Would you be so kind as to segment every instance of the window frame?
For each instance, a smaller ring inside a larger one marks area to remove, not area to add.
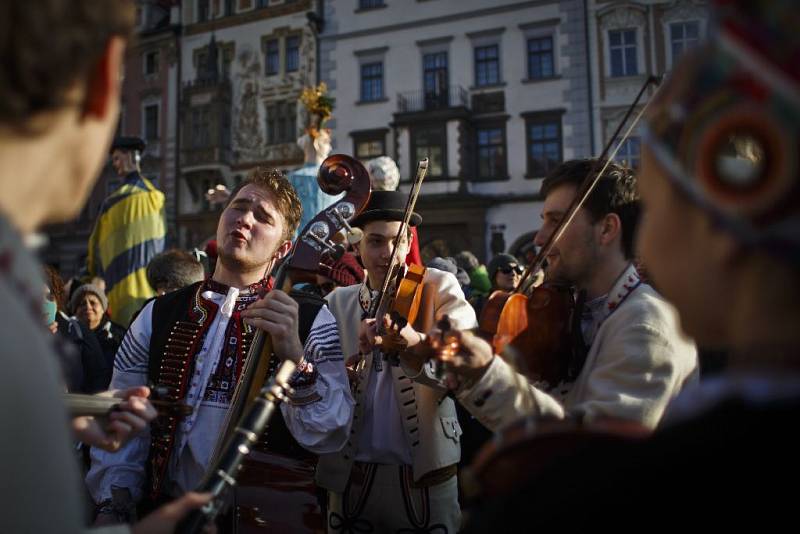
[[[546,80],[555,78],[557,76],[556,71],[555,42],[553,34],[548,34],[544,35],[532,35],[527,37],[525,41],[526,45],[527,71],[527,80],[532,81]],[[549,54],[551,75],[534,76],[532,69],[532,57],[543,57]],[[549,51],[531,51],[531,43],[534,41],[542,41],[549,40],[550,46]]]
[[[635,170],[639,169],[641,165],[641,137],[638,135],[629,135],[620,146],[613,160],[621,165],[625,165]],[[638,142],[638,151],[634,156],[629,151],[632,140]],[[632,164],[620,156],[629,156],[630,160],[635,162]]]
[[[355,131],[350,133],[352,140],[353,150],[352,152],[355,158],[365,162],[376,157],[384,156],[388,155],[387,150],[386,135],[389,130],[385,128],[371,130]],[[362,143],[379,143],[381,148],[380,154],[363,154],[359,152],[358,147]]]
[[[297,133],[295,128],[297,123],[297,103],[291,100],[281,100],[268,103],[266,107],[266,145],[271,146],[295,142]]]
[[[445,121],[441,123],[425,123],[415,124],[410,131],[410,164],[409,168],[416,169],[418,161],[417,150],[420,146],[418,142],[418,138],[421,132],[425,130],[429,132],[436,130],[436,135],[441,135],[441,144],[427,144],[421,146],[437,146],[441,147],[441,175],[433,174],[433,165],[429,166],[428,177],[432,180],[448,179],[448,154],[447,125]],[[409,177],[404,180],[408,181],[412,178]]]
[[[196,23],[201,23],[206,22],[211,20],[211,0],[197,0],[196,7],[197,7],[196,18]]]
[[[143,101],[141,105],[142,113],[141,136],[148,144],[151,142],[159,142],[161,138],[160,136],[161,106],[160,100],[155,100],[149,99]],[[148,137],[148,109],[151,109],[155,107],[155,137]]]
[[[689,20],[678,20],[670,21],[665,24],[666,30],[666,38],[667,42],[665,47],[667,55],[667,63],[670,69],[672,68],[676,61],[675,53],[673,49],[674,43],[672,32],[675,25],[684,25],[684,32],[687,24],[697,24],[697,35],[692,46],[696,46],[703,40],[703,25],[701,20],[695,19]],[[684,48],[681,52],[681,55],[685,53],[688,48],[686,46],[686,39],[684,33],[684,38],[682,39]]]
[[[525,125],[526,172],[525,177],[529,179],[536,179],[543,178],[557,166],[564,161],[563,117],[564,110],[558,110],[556,111],[530,112],[522,114]],[[546,138],[541,140],[533,140],[531,133],[531,126],[538,125],[550,125],[552,124],[556,125],[558,147],[559,152],[558,157],[551,169],[548,164],[545,165],[544,172],[540,173],[536,172],[535,165],[535,161],[532,155],[532,146],[534,141],[538,141],[545,144],[554,140],[550,138]]]
[[[475,150],[475,171],[474,176],[476,181],[497,181],[509,179],[508,164],[508,150],[506,121],[499,122],[494,121],[477,124],[474,130]],[[480,141],[480,131],[499,130],[500,132],[501,140],[499,144],[490,144],[486,146],[489,148],[501,146],[503,154],[503,162],[501,172],[494,175],[490,175],[486,176],[481,174],[481,153],[482,147]]]
[[[285,62],[284,60],[285,72],[297,72],[300,67],[300,50],[302,43],[302,38],[300,34],[293,35],[288,35],[284,38]],[[295,63],[292,68],[290,64],[290,50],[292,50],[289,46],[290,40],[296,40],[297,45],[294,49],[295,59]]]
[[[280,38],[276,37],[271,37],[266,39],[265,38],[264,51],[264,68],[265,76],[275,76],[280,74],[281,70],[281,53]],[[274,51],[270,49],[273,43],[275,46],[274,52],[275,66],[275,71],[270,70],[270,65],[271,55]]]
[[[150,77],[158,75],[160,66],[159,64],[160,60],[160,50],[150,50],[142,53],[142,72],[145,77]],[[152,72],[148,71],[149,62],[148,58],[153,56],[152,66],[153,64],[154,68]]]
[[[381,60],[360,63],[359,67],[360,85],[360,98],[359,102],[379,102],[385,100],[384,81],[384,62]],[[380,71],[378,75],[373,74],[365,78],[365,70],[378,66]],[[376,84],[378,89],[377,94],[373,92],[369,93],[365,92],[366,82],[370,82],[370,88],[374,89]]]
[[[606,33],[608,42],[607,46],[608,54],[608,76],[611,78],[621,78],[637,76],[641,75],[642,73],[639,67],[640,60],[639,56],[640,52],[639,33],[639,27],[626,27],[608,29]],[[622,74],[614,74],[614,52],[618,50],[620,52],[622,61]],[[627,50],[633,47],[633,52],[635,72],[631,73],[628,70]],[[612,33],[620,33],[620,44],[616,45],[612,45]],[[629,43],[625,42],[625,34],[629,32],[633,32],[633,43]]]
[[[381,8],[387,7],[384,0],[358,0],[356,8],[356,11],[364,11]]]
[[[422,91],[425,104],[424,110],[448,108],[450,101],[449,88],[449,67],[450,61],[449,54],[449,50],[431,50],[422,52]],[[444,57],[444,67],[438,66],[434,66],[430,68],[426,65],[426,57]],[[434,74],[434,88],[429,98],[428,83],[428,73]],[[440,80],[435,79],[441,71],[445,73],[445,79],[443,85]],[[441,86],[437,93],[436,86]]]
[[[502,80],[500,44],[495,42],[477,45],[473,45],[474,81],[475,87],[483,88],[496,86],[502,84]],[[481,66],[487,66],[492,64],[494,62],[495,70],[495,80],[488,80],[488,71],[485,74],[487,78],[483,83],[480,78]],[[494,49],[494,58],[478,58],[480,50]]]

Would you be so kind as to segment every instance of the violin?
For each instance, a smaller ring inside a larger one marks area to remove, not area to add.
[[[575,378],[580,371],[585,355],[581,354],[579,320],[571,287],[550,282],[534,288],[531,282],[535,274],[544,267],[545,259],[578,213],[646,109],[647,103],[642,107],[612,152],[612,145],[650,85],[658,85],[660,77],[650,76],[643,85],[598,159],[598,163],[579,188],[574,200],[549,238],[526,268],[519,283],[512,292],[496,291],[489,296],[479,319],[479,331],[492,345],[496,354],[504,355],[522,373],[532,381],[539,383],[548,389]]]
[[[431,327],[433,312],[433,297],[426,292],[423,284],[426,268],[415,264],[404,266],[398,260],[398,246],[408,233],[409,224],[424,179],[427,173],[429,159],[419,160],[417,171],[406,205],[402,222],[394,242],[389,262],[391,267],[376,298],[372,302],[366,318],[377,318],[377,334],[382,336],[383,341],[381,345],[375,347],[373,355],[373,364],[378,372],[382,370],[382,360],[386,359],[392,365],[399,365],[399,354],[407,348],[407,344],[399,333],[408,323],[416,326],[418,330],[426,331]],[[383,318],[387,313],[391,319],[388,329],[384,327]]]
[[[183,533],[198,533],[226,507],[230,492],[235,508],[232,531],[241,532],[269,530],[303,532],[325,532],[325,519],[322,514],[313,480],[316,459],[311,455],[301,458],[289,457],[263,448],[259,440],[276,408],[284,399],[289,389],[288,381],[296,365],[291,361],[282,361],[271,378],[269,371],[273,357],[270,336],[257,328],[235,389],[228,415],[206,475],[196,491],[213,493],[212,501],[199,510],[192,511],[181,523],[177,531]],[[289,255],[278,270],[274,287],[289,292],[293,284],[304,282],[314,283],[321,263],[341,256],[345,250],[341,242],[356,243],[360,238],[360,231],[349,224],[365,207],[371,192],[368,171],[351,156],[337,154],[328,157],[321,164],[317,179],[320,189],[331,196],[345,192],[344,197],[318,214],[300,231]]]

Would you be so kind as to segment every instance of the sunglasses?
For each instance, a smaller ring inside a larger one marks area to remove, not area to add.
[[[515,273],[520,274],[523,272],[523,268],[521,266],[517,265],[508,265],[510,266],[506,266],[498,268],[498,271],[504,274],[510,274]]]

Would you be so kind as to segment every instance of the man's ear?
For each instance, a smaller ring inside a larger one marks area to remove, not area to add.
[[[108,113],[116,109],[115,104],[119,101],[123,60],[125,49],[125,40],[117,35],[109,39],[102,54],[90,71],[87,83],[84,104],[84,116],[97,119],[105,119]]]
[[[612,242],[616,237],[621,236],[622,228],[621,218],[615,213],[608,213],[603,218],[601,222],[601,230],[600,239],[602,244],[606,245]]]
[[[291,240],[286,240],[279,246],[275,253],[273,257],[277,260],[282,258],[286,256],[289,252],[291,250],[292,244]]]

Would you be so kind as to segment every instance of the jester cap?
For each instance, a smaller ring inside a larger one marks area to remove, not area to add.
[[[731,232],[746,246],[759,247],[800,264],[800,60],[800,3],[795,0],[734,1],[717,0],[714,4],[714,17],[708,43],[685,58],[673,72],[657,98],[644,127],[644,137],[653,155],[676,186],[695,203],[708,212],[719,226]]]

